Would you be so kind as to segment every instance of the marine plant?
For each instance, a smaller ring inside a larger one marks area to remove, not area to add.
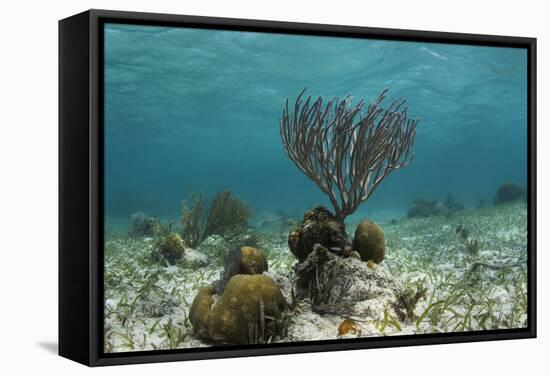
[[[173,320],[170,318],[167,324],[162,325],[162,329],[161,336],[162,338],[166,338],[165,342],[167,343],[167,349],[174,349],[178,348],[179,344],[184,341],[188,334],[184,332],[181,328],[178,327],[173,324]]]
[[[465,240],[466,249],[466,253],[470,256],[477,256],[479,252],[479,241],[476,239],[469,238]]]
[[[391,327],[398,331],[402,330],[401,326],[397,320],[389,313],[387,309],[385,310],[384,311],[383,320],[378,322],[375,327],[381,332],[379,333],[385,334],[385,332],[386,328]]]
[[[194,194],[192,205],[188,206],[183,202],[183,209],[182,222],[183,226],[182,237],[191,247],[196,247],[210,235],[218,235],[229,241],[237,239],[245,230],[252,213],[248,205],[237,197],[232,196],[231,191],[220,191],[215,196],[207,207],[201,194]]]
[[[413,320],[416,318],[415,309],[419,300],[425,297],[427,293],[427,288],[420,284],[414,287],[410,286],[406,286],[403,290],[399,292],[397,301],[394,307],[396,313],[400,321]]]
[[[341,288],[338,295],[333,293],[336,289],[337,275],[339,270],[335,269],[331,274],[327,275],[322,271],[316,270],[315,279],[310,282],[311,284],[309,288],[310,294],[309,298],[312,304],[313,311],[322,314],[326,314],[349,315],[353,313],[354,302],[343,301],[352,286],[352,282],[349,278]]]
[[[280,121],[280,133],[286,154],[303,173],[316,184],[329,199],[334,208],[336,217],[343,222],[347,216],[355,212],[359,205],[368,199],[383,180],[393,171],[406,166],[413,159],[412,149],[415,137],[418,120],[409,119],[406,100],[395,100],[387,107],[383,109],[382,104],[388,90],[384,90],[373,103],[369,104],[364,114],[365,100],[352,105],[350,94],[340,101],[337,96],[325,103],[320,96],[315,100],[310,96],[303,102],[305,89],[298,95],[292,110],[287,99]]]

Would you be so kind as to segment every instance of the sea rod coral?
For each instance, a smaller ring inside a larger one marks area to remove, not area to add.
[[[297,98],[292,112],[287,99],[280,122],[280,133],[286,153],[296,166],[326,194],[334,208],[334,214],[324,207],[318,207],[305,213],[302,225],[289,234],[289,248],[300,262],[304,261],[317,243],[344,257],[350,256],[354,245],[364,261],[382,262],[384,255],[384,236],[382,230],[370,220],[355,235],[363,239],[352,242],[346,231],[344,223],[345,218],[356,211],[360,204],[366,201],[381,183],[392,171],[407,166],[414,156],[412,151],[418,120],[409,119],[405,100],[395,100],[386,108],[381,107],[387,91],[383,91],[373,103],[369,104],[365,112],[363,99],[353,106],[349,95],[340,101],[336,96],[325,104],[320,96],[316,101],[309,97],[303,102],[304,89]],[[376,249],[369,249],[376,245]]]
[[[386,96],[387,89],[383,91],[373,103],[369,104],[364,114],[364,99],[352,106],[349,94],[342,101],[336,96],[325,104],[321,96],[315,100],[310,96],[303,102],[305,88],[297,98],[292,112],[287,99],[280,122],[280,132],[286,153],[299,169],[314,182],[329,199],[334,208],[336,217],[343,222],[346,217],[356,211],[359,205],[370,197],[383,180],[394,170],[407,166],[413,157],[412,147],[414,142],[418,120],[409,119],[406,100],[395,100],[385,109],[381,105]]]

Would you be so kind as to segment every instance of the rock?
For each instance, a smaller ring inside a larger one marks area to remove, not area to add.
[[[348,314],[354,311],[358,312],[357,304],[365,301],[376,300],[382,304],[391,308],[397,300],[396,292],[398,287],[397,282],[389,272],[381,266],[369,268],[365,262],[351,257],[343,258],[330,252],[324,247],[320,245],[316,245],[314,250],[303,262],[296,265],[294,269],[297,277],[296,286],[296,295],[300,298],[310,299],[314,311],[321,313]]]
[[[191,248],[186,248],[185,251],[183,258],[186,262],[188,264],[193,266],[202,267],[206,266],[209,264],[209,260],[208,256],[198,251]]]
[[[270,271],[263,274],[273,279],[277,285],[280,289],[288,306],[296,302],[293,301],[294,287],[292,277],[286,276]]]
[[[355,258],[359,260],[361,260],[361,256],[357,251],[353,251],[351,252],[349,257]]]
[[[312,341],[332,339],[337,339],[337,328],[342,320],[340,317],[332,315],[322,315],[312,311],[310,306],[301,303],[298,310],[292,313],[292,318],[285,329],[286,334],[284,338],[281,339],[281,342],[297,342]]]
[[[443,204],[434,200],[429,200],[421,198],[417,198],[407,212],[407,218],[426,218],[432,216],[438,216],[447,214],[447,210]]]
[[[201,244],[201,246],[213,247],[217,247],[217,248],[221,247],[225,247],[228,242],[222,237],[218,235],[209,235]]]
[[[259,250],[255,248],[247,246],[236,246],[227,252],[224,258],[224,270],[222,278],[218,281],[214,282],[214,291],[219,294],[224,290],[225,286],[233,276],[240,274],[252,275],[261,273],[268,271],[268,264],[265,255]]]
[[[500,186],[493,200],[493,205],[500,205],[506,203],[512,202],[524,198],[524,191],[520,187],[513,183],[509,183],[505,183]]]
[[[290,232],[288,240],[289,247],[294,256],[297,257],[300,262],[305,260],[312,251],[315,244],[320,244],[335,253],[342,253],[351,248],[351,241],[346,232],[345,225],[340,221],[327,209],[323,207],[318,207],[305,212],[301,227]]]
[[[189,317],[196,334],[215,343],[228,344],[246,344],[265,343],[278,334],[278,322],[286,305],[285,299],[276,283],[269,277],[265,275],[236,275],[228,282],[223,293],[215,302],[212,295],[213,291],[211,287],[201,289],[195,298],[191,307]]]
[[[363,261],[367,261],[371,260],[377,264],[381,263],[383,261],[385,254],[385,239],[383,230],[374,222],[365,219],[357,226],[353,243],[353,250],[359,253]]]
[[[231,246],[229,242],[222,237],[218,235],[210,235],[201,243],[197,246],[197,250],[214,258],[220,257],[225,254],[226,250]]]

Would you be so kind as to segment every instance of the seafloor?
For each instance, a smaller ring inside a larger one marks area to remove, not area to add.
[[[384,291],[366,300],[363,311],[343,314],[320,314],[312,311],[307,301],[292,302],[293,309],[285,315],[285,331],[282,337],[275,338],[273,342],[321,340],[342,338],[337,330],[345,319],[353,319],[355,327],[344,338],[517,328],[525,327],[527,318],[527,206],[524,202],[461,211],[449,216],[379,221],[386,235],[386,258],[381,264],[373,267],[372,277],[382,281],[389,275],[400,289],[424,287],[427,292],[414,308],[414,316],[400,321],[393,313],[390,289],[386,295]],[[184,261],[172,266],[164,266],[151,259],[153,239],[132,237],[125,232],[106,232],[104,281],[105,303],[104,348],[106,352],[153,350],[212,346],[194,335],[188,316],[189,308],[198,289],[218,279],[223,269],[223,255],[228,246],[222,238],[212,236],[195,250],[187,249]],[[287,247],[287,232],[275,230],[259,233],[259,247],[268,258],[269,274],[278,284],[288,302],[292,300],[293,267],[297,261]],[[469,231],[467,241],[456,232],[460,225]],[[468,248],[468,241],[477,241],[475,253]],[[351,234],[357,223],[348,223],[348,229]]]

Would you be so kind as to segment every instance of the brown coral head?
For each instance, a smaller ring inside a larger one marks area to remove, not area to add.
[[[336,219],[336,217],[334,216],[330,210],[325,207],[321,206],[319,206],[305,212],[304,215],[304,222],[307,221],[331,221]]]
[[[381,263],[385,256],[385,239],[383,230],[375,223],[366,219],[361,221],[356,230],[352,248],[360,254],[363,261],[367,261],[371,260],[377,264]]]
[[[233,276],[226,286],[224,292],[212,306],[206,325],[209,339],[216,343],[237,344],[266,343],[268,338],[272,338],[279,334],[277,322],[281,319],[281,315],[286,306],[286,302],[278,286],[270,276],[258,275],[239,275]]]
[[[214,303],[213,296],[213,289],[211,285],[200,289],[194,299],[189,311],[189,320],[193,327],[194,332],[200,337],[208,337],[208,322],[212,304]]]
[[[268,264],[267,260],[265,256],[261,251],[253,247],[245,246],[241,247],[240,274],[261,274],[266,271],[268,271]]]

